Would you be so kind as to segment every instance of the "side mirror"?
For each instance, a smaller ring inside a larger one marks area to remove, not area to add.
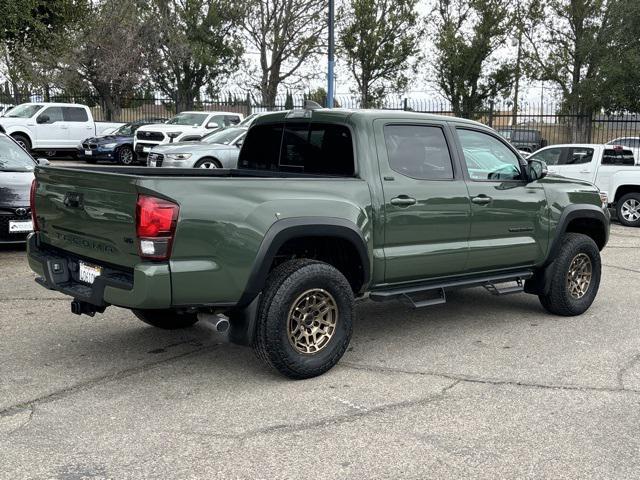
[[[50,119],[51,118],[47,115],[43,114],[39,116],[36,121],[39,124],[44,124],[49,123]]]
[[[37,161],[38,165],[42,166],[46,166],[50,165],[50,161],[48,159],[44,158],[39,158],[35,161]]]
[[[222,128],[222,125],[218,124],[220,123],[215,122],[211,121],[213,122],[209,122],[206,126],[207,129],[217,129]]]
[[[235,145],[237,148],[241,148],[243,144],[243,140],[240,140],[236,142]]]
[[[539,180],[547,176],[548,172],[547,164],[543,161],[534,159],[529,159],[527,169],[526,167],[528,177],[530,181],[534,181]]]

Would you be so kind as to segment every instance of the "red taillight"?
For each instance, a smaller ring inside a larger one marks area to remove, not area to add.
[[[138,240],[138,247],[141,258],[159,260],[165,260],[170,257],[172,244],[179,212],[179,206],[169,201],[144,195],[139,195],[136,210],[136,229]]]
[[[33,231],[39,231],[39,228],[37,220],[35,200],[36,193],[38,185],[37,180],[33,179],[30,191],[30,207],[33,226]]]

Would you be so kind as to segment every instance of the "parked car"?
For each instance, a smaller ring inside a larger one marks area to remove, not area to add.
[[[508,140],[511,144],[515,146],[518,150],[531,153],[547,145],[547,141],[543,139],[540,131],[535,129],[513,128],[503,128],[497,130],[499,134]]]
[[[202,319],[229,333],[230,341],[253,346],[260,359],[291,379],[318,376],[336,364],[349,346],[355,313],[354,298],[367,296],[374,301],[401,299],[417,308],[446,302],[446,289],[481,286],[497,295],[524,291],[538,296],[544,308],[554,314],[570,316],[586,312],[598,292],[601,268],[600,252],[609,238],[609,214],[595,185],[581,180],[547,177],[544,162],[523,160],[514,148],[492,129],[469,120],[399,111],[307,109],[263,114],[247,132],[236,169],[150,169],[97,167],[93,169],[37,167],[33,204],[37,232],[28,238],[28,260],[40,284],[71,296],[73,313],[93,315],[112,305],[130,308],[140,320],[162,329],[185,328]],[[469,168],[470,154],[486,160],[479,167]]]
[[[123,165],[130,165],[136,161],[136,157],[133,149],[134,135],[138,128],[144,125],[162,123],[166,122],[167,118],[157,117],[138,120],[123,125],[111,133],[96,137],[85,139],[82,143],[78,156],[83,159],[88,163],[94,163],[101,161],[117,162]]]
[[[549,171],[563,176],[587,181],[595,184],[608,199],[609,206],[615,209],[619,220],[623,225],[636,227],[640,227],[640,166],[636,165],[632,151],[627,147],[596,144],[566,144],[547,147],[533,154],[530,158],[545,161],[548,166]]]
[[[39,162],[34,159],[8,135],[0,133],[0,244],[9,243],[24,243],[28,233],[33,232],[33,226],[31,216],[29,193],[34,176],[34,169]],[[48,160],[39,160],[44,165],[48,164]]]
[[[147,158],[147,166],[152,167],[187,168],[236,168],[239,151],[248,128],[244,127],[228,127],[205,136],[199,141],[181,142],[170,144],[160,145],[152,149]]]
[[[123,123],[94,122],[91,111],[87,106],[79,104],[59,103],[44,103],[25,103],[13,108],[4,116],[0,118],[0,123],[5,129],[7,133],[28,151],[37,151],[46,152],[51,155],[61,152],[77,153],[81,143],[88,136],[100,135],[106,128],[114,126],[121,126]]]
[[[14,105],[12,104],[0,104],[0,117],[4,116],[10,109],[14,107]]]
[[[187,111],[178,114],[162,125],[146,125],[139,128],[136,133],[134,143],[134,150],[139,159],[145,159],[152,148],[158,145],[184,141],[200,140],[204,135],[223,128],[239,124],[243,118],[241,114],[230,112],[213,112]]]
[[[636,164],[640,164],[640,137],[619,137],[606,143],[608,145],[619,145],[631,149],[634,155],[635,161]]]

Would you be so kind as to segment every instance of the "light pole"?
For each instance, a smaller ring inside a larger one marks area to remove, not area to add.
[[[328,23],[328,70],[327,79],[328,83],[326,104],[327,108],[333,108],[334,98],[334,5],[335,7],[334,0],[329,0]]]

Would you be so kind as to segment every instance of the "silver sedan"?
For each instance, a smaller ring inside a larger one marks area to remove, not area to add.
[[[198,141],[181,142],[156,146],[152,149],[147,158],[147,166],[152,167],[181,168],[236,168],[240,147],[248,129],[244,127],[230,127],[209,134]]]

